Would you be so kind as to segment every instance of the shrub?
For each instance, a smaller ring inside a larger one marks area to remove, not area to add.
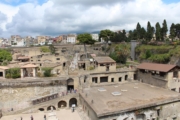
[[[11,74],[9,73],[8,73],[4,76],[7,78],[11,78]]]
[[[48,67],[46,68],[41,69],[44,71],[44,77],[51,77],[51,70],[53,69]]]
[[[94,70],[94,68],[95,67],[91,66],[90,65],[89,70]]]
[[[41,72],[37,72],[37,77],[42,77],[42,76]]]
[[[6,70],[6,74],[5,77],[8,78],[14,78],[12,79],[20,78],[21,77],[20,72],[20,68],[11,68],[8,70]]]

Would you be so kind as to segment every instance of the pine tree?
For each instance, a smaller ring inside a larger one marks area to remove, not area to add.
[[[162,37],[163,42],[165,37],[166,37],[168,30],[166,20],[164,20],[162,26],[162,27],[161,33]]]
[[[172,40],[173,41],[176,36],[175,34],[176,30],[175,32],[175,27],[174,23],[172,23],[170,29],[170,37]]]
[[[146,31],[143,26],[141,29],[140,39],[145,39],[146,37]]]
[[[154,31],[154,27],[151,27],[151,25],[149,21],[148,22],[147,27],[146,40],[149,41],[153,38]]]
[[[157,22],[155,26],[156,26],[156,32],[155,33],[156,37],[156,41],[159,41],[161,38],[161,28],[159,22]]]
[[[139,41],[141,34],[141,26],[138,21],[136,28],[137,34],[137,38]]]

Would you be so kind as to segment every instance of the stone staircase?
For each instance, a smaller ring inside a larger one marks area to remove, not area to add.
[[[2,114],[6,116],[9,115],[18,114],[27,112],[27,111],[31,112],[30,111],[32,112],[36,110],[34,109],[37,109],[47,105],[52,105],[52,103],[58,103],[61,98],[67,99],[70,98],[75,97],[79,95],[78,93],[72,93],[67,95],[59,97],[58,97],[54,99],[44,102],[34,105],[31,106],[20,110],[8,112],[7,114],[7,112]]]

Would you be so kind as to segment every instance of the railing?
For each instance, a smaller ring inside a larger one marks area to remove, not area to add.
[[[54,99],[58,97],[58,93],[54,93],[56,94],[53,94],[45,96],[39,98],[33,99],[31,100],[33,105],[34,105],[44,102]]]

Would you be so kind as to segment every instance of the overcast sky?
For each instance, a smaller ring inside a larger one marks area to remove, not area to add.
[[[180,23],[180,0],[0,0],[0,37],[4,37],[7,38],[11,35],[19,35],[24,36],[29,35],[33,36],[40,35],[46,35],[57,36],[63,34],[74,33],[78,33],[98,31],[103,30],[101,29],[120,30],[124,29],[128,31],[135,28],[137,23],[140,22],[141,26],[146,27],[148,20],[154,26],[156,22],[160,22],[161,25],[165,18],[169,26],[173,23]]]

